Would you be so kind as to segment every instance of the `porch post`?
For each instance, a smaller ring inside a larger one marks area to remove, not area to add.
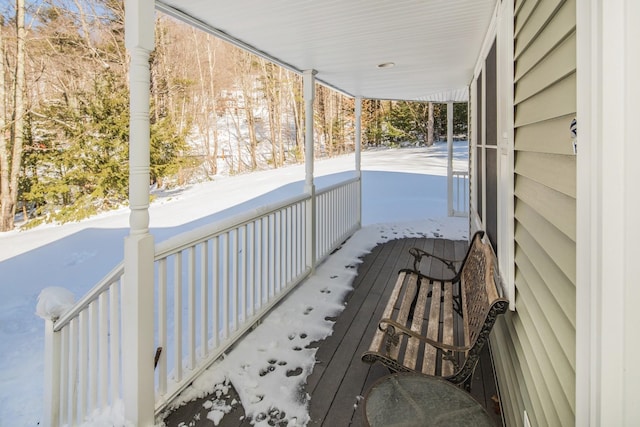
[[[61,333],[54,331],[55,321],[52,319],[45,319],[45,340],[44,379],[45,389],[43,407],[44,408],[42,425],[46,426],[60,426],[60,365]]]
[[[447,144],[448,150],[447,173],[447,183],[448,205],[448,216],[454,216],[453,201],[453,102],[447,102]]]
[[[357,208],[357,215],[358,227],[360,227],[362,223],[362,183],[361,160],[361,146],[362,142],[361,133],[362,97],[356,97],[355,102],[355,168],[357,177],[360,181],[358,183],[359,187],[358,191],[359,197]]]
[[[130,82],[130,128],[129,155],[130,171],[129,175],[130,233],[124,240],[124,263],[125,269],[122,296],[122,348],[126,355],[122,358],[123,392],[126,420],[137,426],[151,426],[154,422],[154,330],[153,326],[154,240],[149,231],[150,125],[149,121],[150,85],[149,56],[154,47],[154,0],[125,0],[125,43],[130,56],[129,78]]]
[[[310,196],[310,200],[307,205],[306,223],[307,231],[307,236],[306,251],[308,263],[312,270],[315,268],[316,258],[316,207],[314,177],[314,140],[313,113],[315,93],[315,70],[305,70],[303,73],[303,84],[304,88],[303,93],[305,105],[305,183],[304,192]]]

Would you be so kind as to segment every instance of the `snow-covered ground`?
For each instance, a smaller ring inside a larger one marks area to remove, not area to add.
[[[230,381],[239,392],[247,413],[259,419],[273,407],[285,412],[293,425],[304,424],[307,415],[305,404],[296,393],[312,369],[315,352],[304,345],[331,334],[331,324],[323,319],[340,312],[343,297],[349,289],[353,276],[343,266],[360,263],[359,258],[379,243],[394,238],[419,235],[440,235],[450,238],[467,237],[467,219],[446,217],[446,142],[430,148],[409,148],[363,152],[363,229],[358,232],[282,305],[248,338],[235,348],[233,353],[184,393],[184,400],[203,394]],[[80,222],[61,225],[46,225],[27,231],[0,234],[0,426],[37,426],[41,418],[43,381],[43,321],[35,315],[38,294],[44,288],[54,286],[66,288],[79,298],[120,261],[123,255],[123,239],[128,231],[128,209],[114,211]],[[226,178],[160,194],[150,208],[150,228],[157,242],[212,221],[301,192],[304,179],[304,165]],[[354,156],[339,157],[315,163],[316,185],[320,188],[332,184],[350,174],[354,167]],[[467,142],[455,142],[454,169],[466,170]],[[211,401],[210,419],[218,419],[225,411],[218,401]],[[287,376],[285,372],[302,369],[299,375]],[[301,350],[293,352],[291,342]],[[279,336],[267,331],[279,330]],[[261,375],[266,368],[270,375]],[[245,349],[264,349],[249,352]],[[251,357],[237,357],[251,353]],[[305,325],[304,332],[297,326]]]

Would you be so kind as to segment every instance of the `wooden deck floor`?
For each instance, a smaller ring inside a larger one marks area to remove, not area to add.
[[[362,415],[361,398],[375,381],[390,372],[380,365],[370,365],[361,361],[360,356],[368,347],[387,300],[390,294],[399,270],[410,266],[412,258],[408,255],[408,249],[415,246],[451,258],[462,259],[466,251],[468,242],[422,238],[394,240],[378,246],[369,254],[365,256],[358,268],[358,274],[353,284],[354,289],[347,297],[345,310],[336,320],[332,335],[322,341],[312,345],[318,348],[316,356],[317,363],[307,380],[306,391],[311,397],[310,408],[311,425],[332,427],[353,426],[362,426]],[[502,425],[501,416],[495,412],[492,396],[497,395],[488,348],[474,374],[471,394],[481,403],[494,418],[497,426]],[[173,412],[165,421],[167,427],[192,425],[199,426],[214,426],[213,422],[206,418],[207,412],[203,407],[204,398],[186,405]],[[237,405],[232,412],[226,415],[218,425],[226,427],[251,425],[249,420],[245,419],[241,404]],[[445,275],[449,273],[440,262],[423,262],[420,268],[423,273],[430,270],[432,275]],[[200,419],[195,425],[189,422],[195,419]]]

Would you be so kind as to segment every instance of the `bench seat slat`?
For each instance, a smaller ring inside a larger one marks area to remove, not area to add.
[[[396,321],[402,325],[406,325],[414,298],[415,298],[417,290],[417,276],[414,274],[410,274],[407,280],[405,292],[403,296],[399,311],[397,316]],[[401,336],[399,344],[392,348],[389,355],[394,359],[397,359],[405,337]]]
[[[419,334],[422,334],[422,326],[427,305],[428,295],[431,286],[427,280],[423,279],[420,283],[418,295],[413,314],[413,318],[411,326],[411,330]],[[405,352],[404,365],[411,369],[415,369],[420,348],[421,342],[420,340],[414,337],[410,337]]]
[[[438,341],[440,312],[441,292],[441,282],[436,282],[432,289],[431,303],[426,335],[430,340]],[[437,349],[430,345],[426,345],[424,352],[422,372],[428,375],[435,375]]]
[[[393,290],[383,313],[382,318],[391,318],[395,304],[401,292],[405,277],[407,273],[405,272],[400,272]],[[370,346],[370,351],[375,352],[380,351],[382,346],[385,335],[383,331],[376,329],[376,332]]]
[[[443,319],[443,326],[442,343],[450,345],[454,345],[454,333],[453,310],[453,284],[450,282],[445,282],[444,285]],[[448,376],[453,374],[454,370],[454,366],[452,360],[443,360],[442,365],[442,376]]]

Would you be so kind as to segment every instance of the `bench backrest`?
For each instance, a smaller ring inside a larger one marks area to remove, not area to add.
[[[468,257],[460,273],[463,316],[466,320],[464,324],[465,345],[470,348],[465,361],[466,366],[461,370],[473,369],[478,357],[499,314],[506,312],[508,305],[508,301],[500,297],[497,285],[497,276],[496,259],[492,249],[488,244],[482,243],[481,236],[475,235],[467,255]]]

